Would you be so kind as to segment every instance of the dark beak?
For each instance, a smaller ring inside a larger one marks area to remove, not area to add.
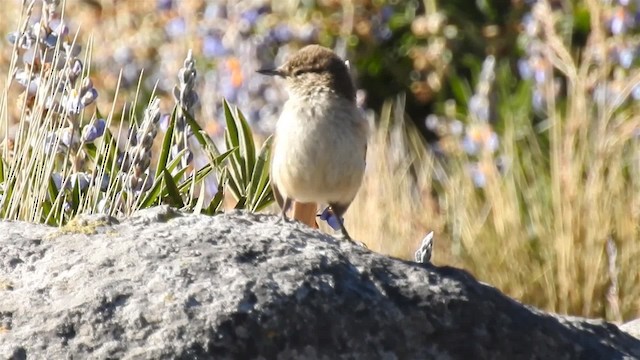
[[[279,76],[283,77],[284,75],[281,70],[275,69],[259,69],[261,70],[257,70],[257,72],[264,75],[273,76]]]

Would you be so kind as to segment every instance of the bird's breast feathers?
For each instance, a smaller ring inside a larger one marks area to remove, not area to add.
[[[328,197],[355,197],[363,176],[368,129],[366,121],[355,106],[345,100],[330,102],[312,98],[304,100],[295,98],[287,101],[277,124],[272,161],[272,175],[274,180],[286,195],[301,201],[329,202]]]

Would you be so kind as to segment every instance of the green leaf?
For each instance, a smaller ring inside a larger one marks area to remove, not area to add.
[[[200,192],[195,205],[193,209],[193,212],[196,214],[200,214],[202,211],[203,206],[204,202],[204,199],[205,187],[203,186],[200,187]]]
[[[211,164],[207,164],[197,171],[195,173],[195,177],[196,185],[203,181],[203,179],[213,171],[213,167]],[[188,190],[189,186],[190,187],[194,177],[193,172],[191,175],[181,182],[178,186],[179,191],[182,193]]]
[[[81,200],[81,193],[79,176],[76,176],[76,178],[74,184],[72,184],[72,200],[71,198],[72,206],[72,211],[70,216],[73,217],[76,213]]]
[[[184,205],[183,201],[177,186],[172,177],[170,173],[166,169],[162,170],[163,178],[165,186],[165,190],[167,193],[168,197],[173,205],[177,207],[182,208]]]
[[[139,204],[138,209],[148,208],[154,205],[158,201],[163,190],[162,184],[163,182],[162,177],[156,177],[154,183],[147,193],[143,200]]]
[[[235,122],[234,117],[229,104],[225,99],[223,102],[223,106],[225,117],[226,125],[227,127],[225,133],[225,140],[227,143],[227,148],[239,147],[239,140],[238,129]]]
[[[254,211],[258,212],[263,210],[265,208],[272,204],[275,200],[272,190],[270,186],[270,181],[269,181],[263,191],[258,198],[256,202],[255,209]]]
[[[47,192],[48,190],[48,194],[51,201],[55,201],[58,197],[59,193],[52,175],[50,175],[49,178]]]
[[[389,20],[388,25],[391,30],[397,30],[407,25],[409,21],[406,17],[406,15],[402,13],[394,13]]]
[[[255,194],[262,192],[257,187],[260,183],[259,179],[264,167],[264,161],[257,163],[256,156],[256,149],[252,131],[246,119],[240,110],[233,112],[229,104],[225,101],[224,105],[227,128],[225,132],[225,141],[228,148],[238,147],[238,151],[232,154],[227,166],[230,170],[229,184],[229,189],[238,201],[240,206],[247,206],[250,210],[254,204]]]
[[[233,208],[238,209],[244,209],[246,204],[246,197],[241,197],[238,201],[235,207]]]
[[[53,204],[48,200],[46,200],[41,203],[42,210],[41,221],[51,226],[53,226],[57,225],[57,222],[55,218],[49,217],[53,208]]]
[[[53,179],[53,176],[49,176],[47,191],[48,195],[48,199],[46,199],[42,202],[43,210],[42,215],[44,222],[50,225],[56,225],[58,222],[57,216],[57,212],[54,207],[55,202],[59,195],[59,192]]]
[[[92,143],[85,143],[83,147],[83,151],[87,154],[88,157],[94,161],[97,161],[97,147]]]
[[[190,127],[194,136],[199,144],[202,146],[211,157],[212,159],[218,157],[220,153],[217,147],[213,141],[206,132],[200,126],[187,111],[183,111],[187,123]]]
[[[450,86],[455,99],[458,104],[466,104],[472,95],[472,91],[467,82],[461,78],[456,74],[451,74],[449,80]]]
[[[233,155],[234,152],[238,151],[238,149],[239,148],[235,147],[221,154],[217,157],[214,160],[214,165],[219,166],[231,155]]]
[[[104,141],[107,142],[105,146],[107,150],[107,154],[105,155],[104,162],[106,164],[112,164],[117,156],[118,148],[118,144],[108,128],[105,128],[105,132],[103,136]]]
[[[229,182],[232,187],[232,191],[237,200],[238,199],[246,194],[246,186],[245,182],[242,178],[241,170],[239,161],[237,161],[235,154],[227,165],[230,170],[230,175]]]
[[[221,211],[222,206],[225,195],[224,189],[228,181],[228,169],[224,167],[221,171],[218,183],[217,193],[214,196],[214,197],[205,211],[205,213],[209,215],[213,215]]]
[[[264,196],[265,190],[268,190],[270,181],[269,180],[269,159],[270,150],[273,139],[271,135],[265,142],[262,147],[254,168],[252,174],[248,196],[250,209],[252,211],[257,211],[258,206],[260,206],[260,198]]]
[[[238,124],[230,108],[229,104],[224,100],[223,104],[225,115],[226,123],[225,138],[225,142],[228,149],[239,147],[239,151],[233,154],[228,165],[231,167],[230,175],[238,192],[234,192],[234,196],[238,199],[245,194],[244,190],[246,189],[249,175],[246,171],[247,168],[244,150],[247,148],[241,143]]]
[[[173,175],[172,176],[173,182],[175,183],[179,182],[188,168],[189,167],[184,167],[178,171]],[[183,193],[182,189],[178,192]],[[172,173],[170,172],[169,172],[170,174]]]
[[[244,164],[245,168],[243,174],[245,175],[245,179],[248,179],[251,174],[256,162],[256,153],[255,144],[253,138],[253,133],[244,115],[236,107],[236,115],[234,119],[237,123],[239,129],[240,151],[242,155],[245,159]]]
[[[176,122],[177,111],[177,107],[174,107],[170,118],[168,127],[163,139],[162,146],[160,150],[158,161],[155,174],[161,174],[166,168],[167,163],[173,139],[173,134]]]
[[[229,190],[231,191],[233,196],[238,200],[243,197],[240,187],[241,186],[234,178],[232,174],[230,174],[228,180],[227,185],[229,186]],[[231,169],[230,172],[232,171]]]
[[[180,165],[183,155],[189,150],[186,148],[184,148],[170,161],[166,168],[170,173],[174,173],[173,172],[178,165]]]
[[[203,213],[207,214],[208,215],[213,215],[219,212],[224,198],[223,186],[219,186],[218,188],[218,192],[217,192],[207,208]]]

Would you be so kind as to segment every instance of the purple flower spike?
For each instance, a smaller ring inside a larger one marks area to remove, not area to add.
[[[102,119],[98,119],[92,124],[87,125],[83,130],[83,138],[86,143],[90,143],[94,141],[103,135],[105,130],[106,124],[105,120],[101,118]]]
[[[94,125],[100,135],[104,134],[105,126],[106,128],[106,123],[105,119],[101,118],[99,119],[97,119]]]

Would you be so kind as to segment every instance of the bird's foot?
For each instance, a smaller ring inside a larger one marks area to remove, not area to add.
[[[290,221],[287,216],[283,214],[284,215],[279,216],[276,221],[276,224],[282,224],[289,223]]]
[[[340,235],[341,240],[345,240],[349,241],[354,244],[358,245],[363,248],[368,250],[368,246],[363,242],[356,240],[355,240],[350,237],[345,237],[344,234],[341,237]]]
[[[355,240],[353,240],[346,230],[344,224],[344,220],[342,217],[338,217],[333,211],[330,206],[328,207],[319,215],[320,219],[325,221],[336,231],[341,230],[341,235],[339,236],[341,240],[347,240],[364,248],[369,249],[365,243]]]

